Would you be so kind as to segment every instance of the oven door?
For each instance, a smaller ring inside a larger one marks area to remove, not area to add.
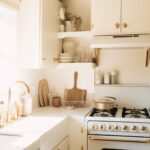
[[[101,138],[97,135],[89,135],[88,138],[88,150],[150,150],[150,144],[148,140],[146,142],[145,140],[141,141],[131,141],[129,138],[129,142],[127,138],[125,139],[127,140],[125,140],[120,139],[119,141],[119,136],[117,140],[112,139],[112,140],[107,138],[103,139]]]

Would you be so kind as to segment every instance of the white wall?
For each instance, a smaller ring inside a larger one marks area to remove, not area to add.
[[[71,67],[70,65],[66,65],[64,68],[59,66],[64,66],[62,65],[58,65],[54,68],[52,70],[50,69],[47,70],[47,76],[49,83],[50,88],[53,88],[54,93],[56,93],[61,96],[63,97],[64,95],[64,89],[67,88],[71,88],[73,85],[73,73],[76,69],[79,73],[79,77],[78,86],[81,88],[86,88],[88,92],[90,98],[93,99],[92,94],[94,94],[94,99],[99,99],[104,96],[113,96],[117,98],[117,102],[120,106],[141,107],[150,107],[150,100],[149,102],[150,94],[150,87],[105,87],[103,86],[94,88],[94,69],[92,68],[87,68],[82,66],[76,67],[72,63]],[[98,68],[99,68],[100,72],[111,71],[114,69],[119,71],[119,79],[120,83],[129,84],[150,84],[150,67],[145,68],[146,50],[144,49],[109,49],[105,50],[101,50],[100,55],[100,64]],[[79,43],[79,45],[83,45],[81,44]],[[78,42],[77,39],[76,42]]]
[[[146,49],[106,49],[102,49],[100,52],[99,67],[99,71],[103,73],[106,71],[106,72],[110,72],[113,70],[117,70],[119,73],[119,77],[120,83],[131,84],[146,84],[150,83],[150,65],[149,67],[145,67],[146,59]]]
[[[62,97],[63,100],[64,96],[64,89],[70,88],[74,88],[73,87],[74,72],[76,71],[78,72],[78,76],[77,87],[82,89],[86,89],[88,93],[88,99],[89,99],[93,98],[91,97],[94,91],[93,84],[94,86],[94,70],[90,67],[86,67],[86,65],[78,65],[73,66],[73,64],[65,67],[62,66],[64,65],[57,65],[56,68],[48,70],[47,71],[47,77],[49,84],[50,91],[52,94],[56,94]]]

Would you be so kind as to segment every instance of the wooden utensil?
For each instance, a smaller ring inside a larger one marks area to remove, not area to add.
[[[41,107],[46,106],[50,105],[49,104],[48,95],[49,92],[48,83],[46,79],[42,79],[44,80],[40,80],[39,83],[39,103]]]
[[[78,72],[75,72],[74,75],[74,85],[72,89],[65,89],[65,93],[64,97],[66,101],[84,101],[86,97],[86,90],[85,89],[81,89],[77,88],[77,84]]]

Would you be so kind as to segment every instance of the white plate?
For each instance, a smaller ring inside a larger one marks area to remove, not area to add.
[[[75,61],[73,60],[59,60],[60,63],[73,63]]]
[[[66,60],[71,59],[72,59],[72,60],[76,58],[74,57],[59,57],[59,59],[68,59]]]
[[[61,53],[60,52],[59,57],[73,57],[73,55],[69,53]]]

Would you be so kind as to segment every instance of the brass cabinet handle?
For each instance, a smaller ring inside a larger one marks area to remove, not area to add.
[[[128,27],[128,24],[127,23],[123,23],[123,27],[126,28]]]
[[[120,23],[115,23],[115,26],[117,29],[120,28]]]

